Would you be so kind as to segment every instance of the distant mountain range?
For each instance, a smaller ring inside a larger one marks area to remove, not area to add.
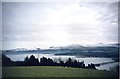
[[[57,47],[53,46],[49,47],[49,49],[44,49],[36,48],[32,49],[22,48],[11,49],[7,50],[2,50],[5,51],[16,51],[14,52],[19,51],[34,51],[47,50],[53,50],[66,49],[80,49],[93,48],[106,47],[104,48],[109,47],[114,47],[118,48],[119,46],[119,44],[107,44],[99,43],[101,44],[89,45],[85,45],[73,44],[66,46]]]
[[[57,47],[53,46],[49,48],[51,49],[77,49],[86,48],[91,47],[89,48],[94,47],[118,47],[120,45],[118,44],[108,44],[98,43],[100,44],[88,45],[84,45],[74,44],[62,47]]]
[[[119,44],[104,44],[100,43],[102,44],[92,45],[84,45],[74,44],[66,46],[57,47],[53,46],[48,49],[39,49],[41,48],[30,49],[20,48],[7,50],[3,50],[3,53],[30,53],[28,52],[32,53],[36,53],[47,54],[64,55],[70,55],[80,57],[105,57],[114,58],[118,60],[119,56]]]

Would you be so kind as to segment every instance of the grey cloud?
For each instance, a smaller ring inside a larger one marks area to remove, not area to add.
[[[47,19],[48,21],[51,19],[48,19],[49,14],[52,14],[52,12],[58,12],[63,10],[65,6],[66,7],[68,8],[73,6],[70,5],[74,3],[71,3],[31,3],[27,3],[21,2],[15,3],[11,3],[7,2],[9,3],[3,3],[3,5],[2,9],[3,9],[2,13],[3,19],[2,18],[3,24],[3,29],[2,27],[3,35],[3,42],[7,42],[3,44],[8,44],[12,45],[12,43],[16,46],[20,41],[25,42],[30,41],[32,42],[37,40],[42,42],[44,41],[48,41],[50,40],[46,37],[49,36],[50,31],[51,33],[50,29],[55,27],[59,27],[64,28],[66,34],[67,33],[70,37],[70,39],[74,39],[71,42],[73,43],[77,38],[77,41],[86,40],[87,42],[88,38],[91,38],[90,41],[94,41],[94,37],[97,41],[98,40],[101,42],[106,41],[113,42],[111,41],[117,42],[118,35],[117,31],[118,27],[117,23],[118,23],[117,17],[118,19],[118,11],[117,2],[97,2],[83,3],[79,3],[80,6],[78,7],[84,7],[89,9],[92,10],[92,14],[95,15],[96,21],[98,21],[100,23],[98,24],[99,25],[90,23],[92,24],[76,23],[72,23],[72,20],[70,20],[70,23],[62,25],[59,24],[55,26],[56,25],[43,25],[40,23],[44,22],[45,24]],[[77,11],[77,9],[74,13],[70,8],[70,13],[68,12],[64,15],[68,16],[66,20],[66,16],[64,21],[63,21],[69,22],[67,20],[72,19],[71,18],[72,15],[76,15],[79,16],[82,12]],[[63,30],[58,28],[57,30]],[[59,22],[59,19],[56,19],[56,21],[58,20]],[[53,17],[50,18],[54,18],[54,15]],[[86,17],[85,19],[87,19]],[[79,22],[78,20],[77,22]],[[47,33],[48,35],[46,35]],[[53,39],[52,41],[54,41]],[[75,17],[76,19],[76,16]]]

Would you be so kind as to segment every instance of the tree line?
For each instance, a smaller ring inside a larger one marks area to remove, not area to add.
[[[90,63],[92,64],[88,64],[88,66],[85,66],[84,61],[80,62],[76,60],[72,60],[71,58],[68,58],[68,60],[64,62],[65,61],[59,60],[59,62],[52,60],[54,59],[44,57],[40,58],[40,62],[38,58],[34,58],[36,57],[33,55],[29,56],[31,57],[27,57],[23,60],[25,61],[13,61],[5,55],[3,53],[2,55],[2,66],[57,66],[68,67],[83,68],[96,69],[94,64]]]

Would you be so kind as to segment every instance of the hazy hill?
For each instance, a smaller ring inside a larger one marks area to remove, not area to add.
[[[33,53],[37,52],[38,53],[45,53],[49,54],[62,55],[72,55],[80,57],[82,56],[83,57],[107,57],[114,58],[118,58],[119,54],[119,44],[104,44],[90,45],[89,46],[87,45],[85,46],[76,44],[72,44],[72,45],[60,47],[57,47],[53,46],[48,49],[43,49],[37,48],[32,50],[30,49],[26,49],[22,48],[16,49],[7,50],[3,50],[3,53],[14,53],[12,52],[16,53],[20,52],[18,53],[29,53],[29,52]]]

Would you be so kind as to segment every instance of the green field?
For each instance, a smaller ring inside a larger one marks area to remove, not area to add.
[[[17,67],[3,67],[3,77],[116,77],[117,75],[115,72],[105,71],[98,70],[88,69],[74,68],[60,67],[44,66],[21,66]]]

